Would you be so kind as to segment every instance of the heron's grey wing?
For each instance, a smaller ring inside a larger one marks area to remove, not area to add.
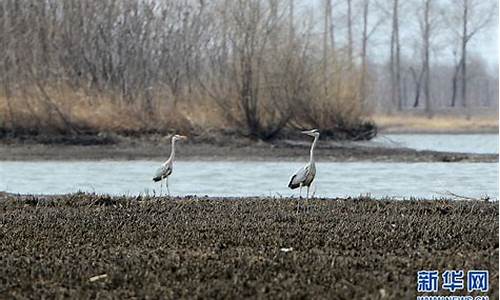
[[[294,189],[300,186],[300,183],[303,183],[307,178],[309,171],[309,164],[308,164],[296,171],[297,172],[293,175],[292,176],[288,185],[289,188]]]
[[[168,176],[172,173],[172,167],[170,163],[165,163],[167,164],[163,164],[160,168],[157,169],[153,178],[153,181],[159,181]]]

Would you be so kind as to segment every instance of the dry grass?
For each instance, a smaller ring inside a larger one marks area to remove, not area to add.
[[[46,133],[68,133],[66,121],[77,131],[84,132],[109,132],[135,134],[154,132],[168,132],[174,128],[181,132],[189,132],[196,128],[214,127],[224,125],[219,113],[205,101],[188,99],[174,106],[172,98],[167,95],[157,95],[151,103],[150,109],[145,108],[142,101],[128,102],[106,93],[94,94],[66,89],[53,89],[46,92],[49,97],[48,103],[37,91],[25,91],[12,95],[8,98],[4,95],[0,96],[0,127],[21,132]],[[52,104],[62,113],[57,113]]]
[[[43,93],[36,87],[19,89],[8,97],[0,93],[0,128],[19,133],[46,134],[91,133],[108,132],[137,135],[150,133],[185,132],[203,132],[238,127],[225,114],[232,106],[226,109],[216,104],[214,99],[199,91],[192,91],[187,95],[178,96],[174,106],[174,98],[168,91],[160,90],[151,91],[150,107],[145,106],[145,99],[124,99],[110,92],[104,91],[93,91],[58,86],[45,88]],[[334,91],[335,97],[320,95],[311,96],[312,101],[304,103],[297,111],[303,111],[306,115],[295,114],[298,121],[292,123],[297,127],[335,128],[335,124],[347,124],[356,127],[360,114],[359,108],[349,92],[355,89],[351,86],[343,86]],[[259,119],[274,120],[275,116],[265,109],[261,109],[258,114]]]
[[[174,108],[173,97],[166,91],[155,91],[149,112],[144,106],[144,100],[129,102],[107,93],[92,93],[64,88],[46,89],[47,99],[36,89],[26,89],[15,93],[8,98],[0,94],[0,128],[21,132],[42,133],[68,133],[67,122],[78,132],[109,132],[131,134],[158,133],[167,133],[173,130],[186,133],[200,130],[222,129],[232,126],[224,116],[221,109],[212,100],[202,93],[196,92],[178,99],[177,104]],[[431,133],[448,132],[498,132],[498,113],[493,111],[474,115],[469,118],[463,115],[439,114],[429,118],[418,113],[407,113],[391,115],[373,115],[372,119],[382,132],[427,132]],[[355,127],[362,114],[355,94],[348,94],[355,90],[355,84],[351,86],[344,82],[331,91],[335,96],[330,104],[326,95],[317,95],[312,102],[304,103],[303,115],[295,114],[299,122],[292,122],[292,125],[302,124],[311,127],[318,127],[325,130],[336,124],[350,125]]]
[[[423,116],[404,114],[399,114],[397,115],[376,115],[372,117],[374,121],[379,127],[381,131],[386,132],[404,133],[407,132],[427,132],[431,133],[450,132],[454,132],[458,133],[465,132],[498,132],[498,128],[499,124],[498,115],[482,116],[473,116],[469,118],[462,116],[438,115],[431,118]]]

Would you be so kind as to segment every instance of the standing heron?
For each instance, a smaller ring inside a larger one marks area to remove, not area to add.
[[[301,190],[303,186],[307,186],[306,205],[309,195],[309,189],[315,177],[316,171],[315,162],[313,152],[320,134],[318,129],[313,129],[308,131],[304,131],[301,133],[314,137],[314,140],[311,146],[310,153],[310,159],[308,163],[303,167],[296,171],[292,176],[288,185],[289,188],[293,189],[300,188],[299,196],[301,199]],[[299,209],[299,203],[298,201],[297,210]]]
[[[168,176],[172,174],[173,168],[173,163],[175,155],[175,142],[178,140],[186,140],[187,138],[186,136],[178,135],[177,134],[172,137],[171,142],[171,153],[169,158],[162,164],[160,168],[158,168],[153,179],[154,182],[156,182],[166,179],[166,185],[168,194],[170,195],[168,183]],[[160,181],[160,187],[161,189],[162,184]]]

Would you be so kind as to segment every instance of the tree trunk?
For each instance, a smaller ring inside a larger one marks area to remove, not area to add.
[[[453,76],[452,79],[452,90],[451,103],[451,107],[455,107],[456,105],[456,99],[458,83],[458,75],[460,71],[461,67],[461,61],[458,63],[456,63]]]
[[[329,27],[330,29],[329,22],[329,10],[331,13],[331,0],[325,0],[325,9],[324,20],[323,43],[323,75],[324,85],[325,95],[328,97],[328,58],[329,49],[328,45],[329,35]]]
[[[399,29],[399,24],[397,24],[396,33],[396,86],[397,96],[396,98],[398,102],[398,111],[402,111],[403,107],[402,93],[401,90],[401,61],[400,57],[401,57],[400,53],[401,47],[400,48]]]
[[[295,36],[294,19],[294,1],[296,0],[290,0],[289,3],[289,38],[291,43],[293,41]]]
[[[333,51],[335,48],[335,39],[334,26],[332,12],[332,0],[326,0],[327,17],[329,25],[328,30],[329,30],[330,46]]]
[[[428,117],[432,117],[432,113],[430,87],[430,27],[430,22],[429,18],[431,6],[431,0],[426,0],[425,4],[424,17],[424,63],[423,68],[425,76],[424,82],[425,82],[424,88],[425,100],[425,111]]]
[[[400,61],[400,51],[399,28],[399,0],[394,0],[393,5],[393,10],[391,42],[391,63],[390,61],[391,68],[390,72],[391,76],[391,104],[396,107],[398,111],[402,111],[401,86]]]
[[[415,108],[419,106],[420,93],[421,89],[421,84],[424,73],[422,69],[417,77],[417,75],[415,70],[413,69],[415,68],[410,68],[410,69],[415,86],[415,97],[413,107]]]
[[[392,27],[390,45],[390,64],[389,64],[391,91],[391,104],[390,102],[391,107],[387,110],[391,113],[393,109],[396,105],[396,100],[395,77],[395,26],[396,22],[395,13],[397,0],[394,0],[393,4]]]
[[[363,9],[363,22],[362,45],[362,52],[361,54],[362,66],[360,84],[360,97],[362,108],[366,106],[365,100],[366,96],[366,84],[367,62],[367,52],[368,30],[367,32],[368,20],[369,0],[364,0]]]
[[[347,0],[347,19],[348,39],[348,57],[349,67],[351,67],[353,62],[353,47],[352,28],[352,9],[351,5],[352,0]]]
[[[461,90],[462,106],[465,107],[467,106],[467,88],[466,65],[467,44],[468,34],[468,5],[468,0],[464,0],[463,22],[462,45],[462,54],[461,65],[462,63],[461,70],[461,79],[462,83]]]

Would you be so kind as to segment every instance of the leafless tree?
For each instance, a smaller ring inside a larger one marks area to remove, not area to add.
[[[211,53],[209,71],[201,82],[205,89],[222,109],[228,119],[239,127],[245,129],[245,134],[252,137],[266,140],[274,137],[288,122],[292,115],[291,105],[298,96],[301,78],[306,75],[301,70],[301,47],[281,42],[275,39],[287,36],[279,33],[287,29],[285,17],[277,14],[284,1],[272,1],[267,3],[260,0],[234,2],[227,7],[231,26],[228,35],[232,57],[225,70],[220,67],[220,50],[215,39],[209,46],[207,51]]]
[[[295,0],[289,0],[289,35],[290,41],[293,41],[295,36]]]
[[[415,108],[419,106],[420,96],[421,91],[422,81],[424,74],[423,68],[419,71],[417,76],[417,71],[412,67],[409,68],[411,73],[415,88],[415,92],[413,106]]]
[[[425,105],[427,113],[446,105],[473,107],[477,105],[497,106],[496,82],[498,78],[482,59],[471,54],[472,43],[492,22],[496,5],[493,1],[457,0],[456,5],[440,8],[447,0],[380,1],[376,0],[321,0],[321,18],[314,18],[309,12],[316,8],[312,4],[295,0],[216,0],[212,1],[186,0],[153,1],[115,0],[60,1],[56,0],[0,0],[0,114],[2,125],[11,128],[48,128],[69,133],[92,128],[93,118],[82,119],[76,116],[75,104],[84,103],[90,112],[105,104],[111,112],[123,110],[137,117],[137,121],[144,130],[153,130],[160,123],[170,125],[171,116],[187,116],[192,108],[209,109],[221,127],[231,126],[255,138],[270,139],[286,127],[320,126],[324,128],[356,127],[361,117],[374,107],[383,107],[387,111]],[[455,45],[455,64],[439,57],[436,51],[448,52]],[[441,28],[439,19],[448,21],[447,28]],[[196,118],[189,116],[187,123],[196,122]],[[445,36],[452,36],[452,40],[442,41]],[[388,43],[379,46],[385,36]],[[393,20],[384,26],[384,19]],[[109,125],[117,120],[111,116]],[[389,58],[381,64],[381,57]]]
[[[368,72],[367,68],[368,64],[368,45],[370,37],[375,33],[377,29],[383,22],[384,18],[379,16],[376,18],[371,18],[374,19],[371,25],[369,24],[370,20],[370,14],[371,4],[370,0],[363,0],[362,7],[362,15],[363,13],[362,22],[362,31],[361,54],[361,68],[360,91],[360,100],[363,106],[366,105],[367,81]]]
[[[392,26],[391,30],[390,53],[390,66],[391,88],[391,102],[400,112],[402,109],[401,84],[401,66],[400,62],[401,54],[401,48],[399,34],[399,9],[400,5],[399,0],[393,0],[392,7]]]
[[[456,98],[459,76],[461,81],[461,107],[467,107],[467,53],[468,45],[475,35],[487,26],[492,20],[498,9],[496,1],[461,0],[452,6],[452,12],[444,16],[449,21],[450,29],[453,32],[455,37],[459,40],[460,58],[455,60],[455,64],[454,73],[452,79],[452,87],[451,106],[456,106]],[[454,48],[454,56],[457,57],[458,51]]]
[[[328,69],[329,64],[328,60],[331,52],[333,40],[333,33],[331,32],[332,28],[332,19],[331,15],[332,13],[332,9],[331,0],[325,0],[324,5],[325,3],[324,10],[324,17],[323,40],[323,72],[325,93],[328,94],[328,86],[326,83],[328,80],[328,72],[327,67]],[[328,44],[330,36],[330,47]]]
[[[328,33],[327,34],[329,39],[329,45],[331,49],[335,49],[335,27],[333,19],[333,11],[332,13],[333,8],[332,1],[334,0],[325,0],[325,18],[324,23],[325,21],[324,27],[324,31]]]
[[[422,32],[423,42],[423,71],[425,79],[424,80],[425,108],[426,112],[430,116],[432,112],[431,101],[431,96],[430,91],[431,87],[430,76],[430,47],[431,25],[430,20],[431,6],[432,0],[425,0],[424,9],[423,28]]]
[[[347,6],[347,31],[348,43],[347,47],[348,51],[348,62],[349,62],[351,66],[353,62],[353,35],[352,14],[352,0],[346,0]]]
[[[433,112],[433,108],[431,80],[431,48],[437,33],[440,19],[437,13],[437,5],[435,0],[425,0],[422,2],[416,1],[422,5],[416,6],[420,33],[419,41],[415,41],[417,45],[420,44],[421,65],[417,72],[415,67],[410,68],[415,88],[415,96],[414,107],[419,106],[420,88],[423,88],[423,92],[425,99],[425,111],[428,116],[431,117]]]

